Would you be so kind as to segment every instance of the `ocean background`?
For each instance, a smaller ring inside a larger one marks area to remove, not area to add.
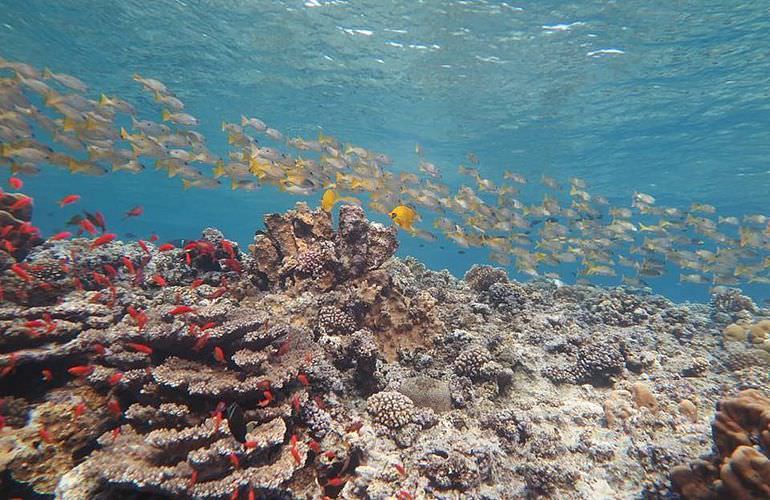
[[[536,180],[547,174],[566,184],[569,177],[585,178],[590,194],[605,196],[613,206],[629,206],[635,190],[654,195],[658,204],[686,209],[693,202],[714,204],[721,216],[767,213],[770,184],[770,56],[768,6],[762,2],[694,1],[604,2],[376,1],[160,1],[0,1],[0,53],[1,57],[75,75],[89,85],[92,99],[104,92],[134,102],[141,117],[160,121],[159,107],[131,77],[137,72],[164,82],[185,104],[185,111],[198,117],[212,153],[223,155],[227,149],[221,121],[239,122],[241,114],[258,117],[287,136],[317,137],[318,131],[393,157],[393,169],[417,171],[416,142],[423,146],[426,158],[441,169],[444,181],[455,187],[466,181],[456,171],[470,151],[480,158],[480,174],[500,182],[504,169],[518,172],[530,178],[529,193],[545,192]],[[322,194],[298,198],[268,186],[256,191],[182,189],[179,181],[151,168],[137,176],[121,172],[101,177],[76,176],[50,167],[37,176],[24,176],[25,192],[35,198],[34,222],[47,235],[63,228],[68,217],[83,210],[101,210],[121,239],[144,238],[156,232],[162,241],[197,237],[202,229],[212,225],[246,246],[266,213],[283,211],[303,198],[315,205]],[[401,234],[399,256],[414,255],[432,269],[446,268],[460,277],[471,264],[488,262],[486,249],[461,250],[446,240],[430,243]],[[709,286],[678,283],[678,273],[649,281],[654,290],[676,300],[707,301]],[[82,195],[80,204],[60,209],[55,202],[70,192]],[[143,217],[122,220],[122,214],[137,204],[145,208]],[[756,299],[767,298],[767,286],[744,286]],[[387,218],[370,212],[372,218],[388,223]],[[620,278],[597,281],[615,285]]]

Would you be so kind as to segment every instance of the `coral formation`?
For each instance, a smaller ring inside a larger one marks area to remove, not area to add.
[[[758,390],[748,389],[741,392],[734,397],[726,398],[719,401],[715,418],[712,424],[712,431],[717,454],[711,461],[697,460],[691,464],[674,467],[670,473],[675,489],[680,492],[684,498],[699,500],[725,498],[757,499],[770,497],[770,457],[768,453],[770,446],[770,400]]]
[[[269,215],[246,253],[211,227],[181,249],[115,241],[96,247],[85,238],[38,243],[17,256],[31,275],[28,283],[7,265],[1,277],[6,297],[0,305],[0,377],[3,392],[0,407],[0,486],[21,496],[54,495],[61,499],[158,497],[175,498],[536,498],[666,497],[673,487],[689,498],[713,498],[723,492],[757,496],[763,494],[769,417],[767,398],[752,389],[724,399],[733,389],[767,385],[769,316],[738,293],[717,289],[710,305],[676,305],[660,297],[631,290],[566,285],[544,278],[522,283],[511,280],[502,269],[475,265],[461,281],[446,272],[432,272],[417,260],[393,258],[397,245],[395,229],[367,221],[360,206],[341,206],[336,228],[330,213],[300,204],[286,213]],[[673,466],[711,451],[707,428],[720,397],[713,430],[719,454],[681,469]]]

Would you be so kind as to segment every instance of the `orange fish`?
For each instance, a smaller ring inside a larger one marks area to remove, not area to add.
[[[30,197],[23,197],[19,199],[9,207],[10,212],[11,211],[15,211],[26,207],[32,204],[33,199]]]
[[[114,399],[112,399],[107,403],[107,407],[110,412],[111,413],[116,417],[120,417],[122,414],[122,410],[118,401]]]
[[[192,349],[195,351],[199,351],[203,349],[210,337],[210,333],[205,333],[205,334],[199,337],[196,342]]]
[[[144,211],[142,206],[135,206],[126,212],[124,218],[141,216],[142,215]]]
[[[220,363],[224,363],[225,361],[225,356],[223,351],[219,346],[215,346],[217,347],[214,347],[214,357],[216,361]]]
[[[71,194],[62,198],[59,202],[59,206],[62,207],[72,204],[80,200],[80,195],[72,194]]]
[[[147,345],[139,343],[127,343],[126,345],[135,351],[138,352],[148,355],[148,356],[152,354],[153,351],[151,347]]]
[[[339,477],[336,477],[329,479],[327,483],[325,484],[328,486],[337,487],[342,485],[347,481],[344,479]]]
[[[243,443],[246,448],[251,449],[255,448],[258,446],[258,442],[254,440],[248,440]]]
[[[54,235],[49,238],[51,241],[56,241],[66,239],[72,236],[72,233],[67,231],[63,231]]]
[[[53,442],[53,438],[49,431],[47,429],[41,428],[38,432],[40,437],[44,442],[49,443],[49,444]]]
[[[24,281],[28,282],[32,281],[32,277],[27,272],[21,264],[15,263],[10,266],[11,271],[13,272],[20,278]]]
[[[94,371],[94,367],[90,365],[80,365],[72,367],[67,370],[71,375],[78,377],[85,377],[89,375]]]
[[[122,378],[124,373],[118,372],[109,377],[108,381],[109,385],[116,385]]]
[[[116,236],[114,233],[105,233],[94,240],[91,244],[89,248],[93,249],[97,247],[108,243],[114,240]]]
[[[53,379],[53,375],[51,370],[49,369],[44,369],[42,370],[43,380],[47,382],[51,382]]]
[[[169,311],[168,314],[174,315],[178,315],[190,313],[194,313],[195,311],[192,307],[184,305],[180,305]]]
[[[97,230],[93,223],[86,218],[85,218],[81,220],[79,224],[82,229],[90,234],[90,235],[94,235],[97,231]]]
[[[80,402],[82,403],[77,404],[73,411],[73,420],[84,414],[87,408],[85,404],[85,403]]]

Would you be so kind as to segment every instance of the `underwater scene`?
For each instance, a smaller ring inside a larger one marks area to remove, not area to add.
[[[720,0],[661,2],[434,0],[378,2],[370,0],[125,0],[121,2],[0,0],[0,498],[35,499],[769,499],[770,491],[770,73],[768,5]]]

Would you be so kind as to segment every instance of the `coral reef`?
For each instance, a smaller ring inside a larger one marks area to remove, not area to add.
[[[3,396],[0,405],[0,487],[18,496],[47,495],[59,498],[321,498],[662,498],[678,492],[686,498],[767,497],[768,399],[755,389],[767,386],[769,317],[737,291],[716,289],[710,305],[676,305],[663,298],[624,288],[608,289],[537,279],[521,284],[497,267],[474,266],[461,281],[410,258],[396,259],[397,230],[367,221],[360,206],[341,206],[336,227],[330,213],[300,204],[286,213],[269,215],[247,252],[211,227],[181,249],[115,241],[95,247],[88,238],[40,242],[9,258],[0,278],[5,294],[0,306],[0,381]],[[708,429],[712,420],[716,455],[679,467],[712,452]],[[30,275],[27,281],[10,267],[16,262]]]
[[[770,400],[758,390],[750,389],[742,391],[734,397],[725,398],[719,401],[715,418],[712,424],[712,431],[717,453],[711,461],[697,460],[691,464],[674,467],[671,472],[672,483],[684,498],[701,500],[723,498],[760,499],[770,497],[770,457],[768,453],[770,446]]]

